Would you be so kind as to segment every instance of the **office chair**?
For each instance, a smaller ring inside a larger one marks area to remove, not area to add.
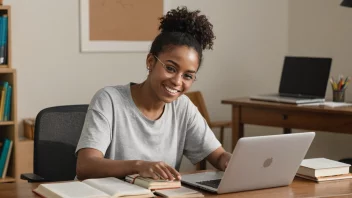
[[[27,180],[30,182],[57,181],[62,181],[73,180],[76,175],[76,160],[75,152],[76,146],[80,137],[86,114],[89,105],[69,105],[67,106],[57,106],[44,109],[39,112],[36,118],[34,132],[34,173],[21,174],[21,179]]]
[[[200,91],[195,91],[191,92],[188,92],[184,94],[189,97],[189,98],[198,109],[201,114],[204,118],[208,124],[210,128],[220,128],[220,141],[222,145],[224,142],[224,128],[228,128],[232,126],[231,121],[220,121],[212,122],[210,119],[210,117],[207,110],[204,99]],[[196,165],[198,170],[205,170],[206,168],[206,162],[207,161],[203,160]]]

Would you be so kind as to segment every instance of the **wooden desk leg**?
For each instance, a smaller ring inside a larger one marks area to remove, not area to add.
[[[288,134],[292,133],[292,129],[290,128],[283,128],[283,132],[284,134]]]
[[[236,144],[239,139],[244,136],[244,127],[243,123],[240,122],[241,118],[241,111],[240,106],[233,106],[232,111],[232,149],[231,153],[235,147]]]

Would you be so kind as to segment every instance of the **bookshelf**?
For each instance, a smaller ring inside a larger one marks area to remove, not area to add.
[[[16,152],[16,148],[18,143],[17,108],[17,102],[16,97],[17,97],[16,93],[17,89],[16,70],[12,68],[11,53],[12,52],[11,47],[11,10],[10,6],[0,6],[0,16],[7,15],[7,45],[6,54],[5,62],[0,64],[0,81],[7,81],[12,87],[12,95],[10,99],[11,100],[10,105],[11,106],[10,119],[9,121],[0,121],[0,138],[1,142],[5,137],[13,141],[12,150],[8,167],[6,177],[2,179],[0,179],[0,183],[11,182],[15,182],[17,177],[16,172],[16,161],[18,154]],[[0,38],[0,47],[2,42]],[[3,28],[0,28],[1,32]]]

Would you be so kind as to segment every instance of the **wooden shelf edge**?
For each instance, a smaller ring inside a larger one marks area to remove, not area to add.
[[[0,73],[11,73],[15,72],[15,69],[8,67],[1,67],[0,65]]]
[[[8,5],[0,5],[0,10],[6,10],[10,9],[10,6]]]
[[[6,176],[6,178],[2,179],[0,179],[0,183],[13,182],[15,182],[15,178]]]
[[[14,121],[0,121],[0,126],[9,125],[14,125]]]

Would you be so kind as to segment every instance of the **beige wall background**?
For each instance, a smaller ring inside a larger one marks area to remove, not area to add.
[[[221,99],[244,96],[277,91],[283,59],[286,54],[297,55],[310,55],[333,56],[334,60],[332,74],[351,74],[351,60],[347,57],[351,51],[351,27],[349,20],[352,16],[352,9],[343,8],[339,6],[340,0],[268,0],[264,1],[250,0],[170,0],[170,7],[174,8],[179,5],[185,5],[192,9],[199,9],[208,16],[214,26],[214,30],[217,37],[213,51],[206,51],[204,62],[198,76],[198,80],[193,86],[192,90],[202,90],[212,120],[231,119],[230,106],[220,104]],[[12,24],[13,66],[18,72],[18,119],[20,123],[23,118],[34,117],[42,109],[49,106],[59,105],[88,103],[95,92],[103,86],[143,81],[146,77],[145,60],[147,53],[79,53],[79,0],[63,0],[59,1],[37,0],[28,1],[18,0],[5,1],[4,3],[12,6]],[[323,156],[335,159],[350,155],[352,136],[323,133],[319,133],[307,156]],[[247,136],[281,133],[280,129],[250,126],[245,128]],[[193,168],[186,159],[182,166],[181,170],[188,170]],[[230,145],[230,133],[224,145],[229,152]],[[347,97],[352,98],[349,89]],[[326,95],[331,95],[329,88]]]
[[[352,27],[351,23],[352,15],[352,8],[340,7],[341,0],[289,0],[289,32],[288,41],[289,45],[288,54],[300,55],[323,56],[332,57],[333,61],[331,71],[331,75],[336,76],[341,74],[352,76],[352,61],[351,57],[352,47]],[[317,135],[310,149],[307,157],[327,157],[333,159],[339,159],[347,157],[352,158],[352,136],[344,134],[336,134],[323,132]],[[346,94],[347,100],[352,101],[352,88],[348,88]],[[332,98],[332,91],[329,85],[326,94],[327,98]]]

